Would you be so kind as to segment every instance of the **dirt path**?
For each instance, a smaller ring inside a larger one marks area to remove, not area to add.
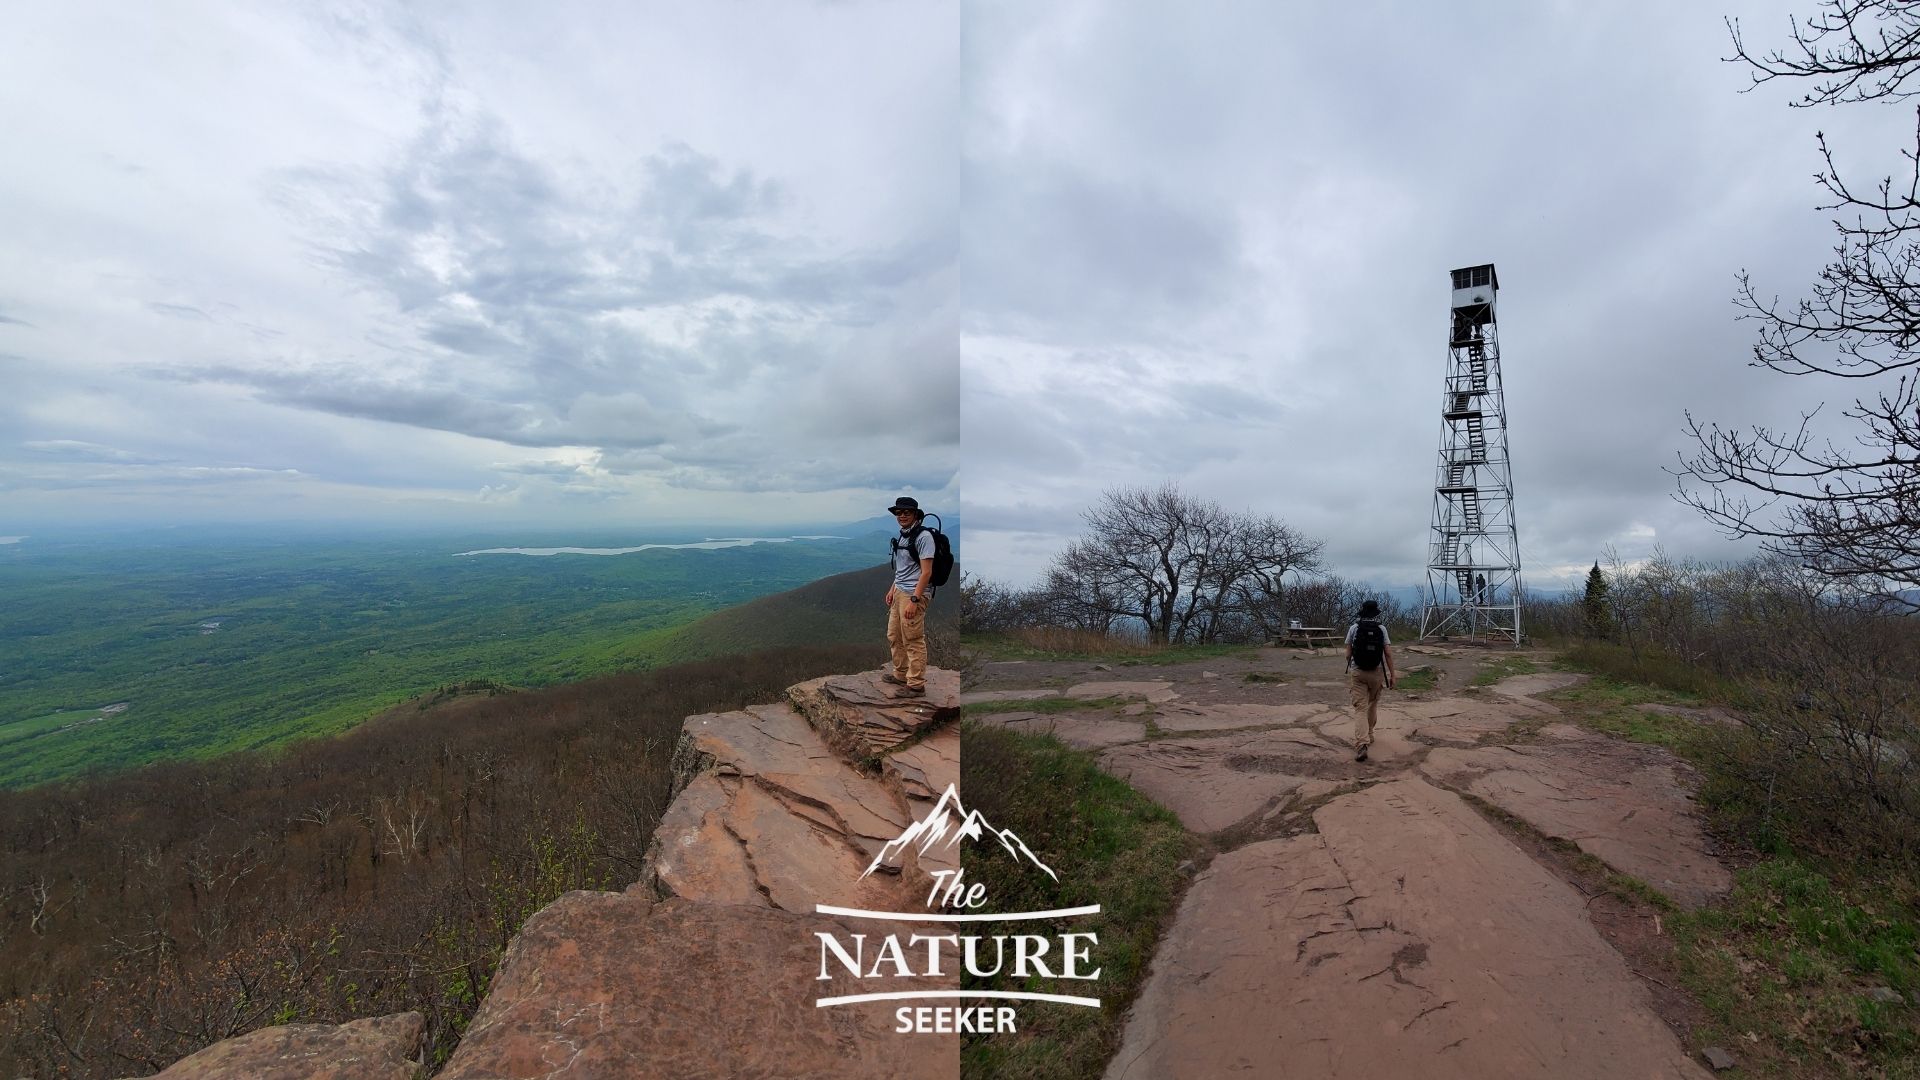
[[[1656,1010],[1647,985],[1594,924],[1587,894],[1511,839],[1474,804],[1490,804],[1691,906],[1724,892],[1730,883],[1692,810],[1689,774],[1666,752],[1586,732],[1535,696],[1574,680],[1563,674],[1523,675],[1484,689],[1468,685],[1496,652],[1397,647],[1401,670],[1431,666],[1439,685],[1422,693],[1389,692],[1368,762],[1354,762],[1341,652],[1272,650],[1216,661],[1097,670],[1092,663],[989,664],[965,697],[1005,700],[1010,711],[980,718],[1021,730],[1044,730],[1097,753],[1103,765],[1167,807],[1221,851],[1190,886],[1129,1017],[1108,1080],[1167,1076],[1458,1077],[1699,1077],[1708,1075]],[[1087,712],[1021,712],[1019,693],[1125,701]]]

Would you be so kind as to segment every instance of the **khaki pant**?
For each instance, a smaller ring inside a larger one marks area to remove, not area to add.
[[[1377,719],[1378,704],[1385,685],[1385,665],[1370,671],[1355,668],[1349,675],[1350,700],[1354,711],[1354,745],[1356,750],[1370,746]]]
[[[928,655],[925,631],[925,604],[916,605],[908,598],[911,594],[896,587],[892,593],[892,601],[889,606],[887,635],[890,646],[894,674],[910,688],[924,689]]]

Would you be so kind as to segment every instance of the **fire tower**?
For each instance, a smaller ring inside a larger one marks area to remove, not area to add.
[[[1453,270],[1447,370],[1445,380],[1421,638],[1444,636],[1519,643],[1522,639],[1520,564],[1495,315],[1498,280],[1492,263]]]

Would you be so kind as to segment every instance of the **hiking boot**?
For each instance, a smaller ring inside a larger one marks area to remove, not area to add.
[[[899,689],[894,690],[890,696],[896,699],[924,698],[926,693],[925,686],[902,685]]]
[[[904,679],[892,673],[883,673],[880,678],[882,682],[897,686],[905,686],[906,684]]]
[[[1368,753],[1369,747],[1363,743],[1358,749],[1355,759],[1358,762],[1365,762],[1368,758]]]

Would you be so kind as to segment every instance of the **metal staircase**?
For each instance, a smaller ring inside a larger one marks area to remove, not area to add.
[[[1441,411],[1443,421],[1434,496],[1428,579],[1423,603],[1422,640],[1432,637],[1487,639],[1517,643],[1521,640],[1521,580],[1495,314],[1498,285],[1492,264],[1454,270],[1447,373]]]

